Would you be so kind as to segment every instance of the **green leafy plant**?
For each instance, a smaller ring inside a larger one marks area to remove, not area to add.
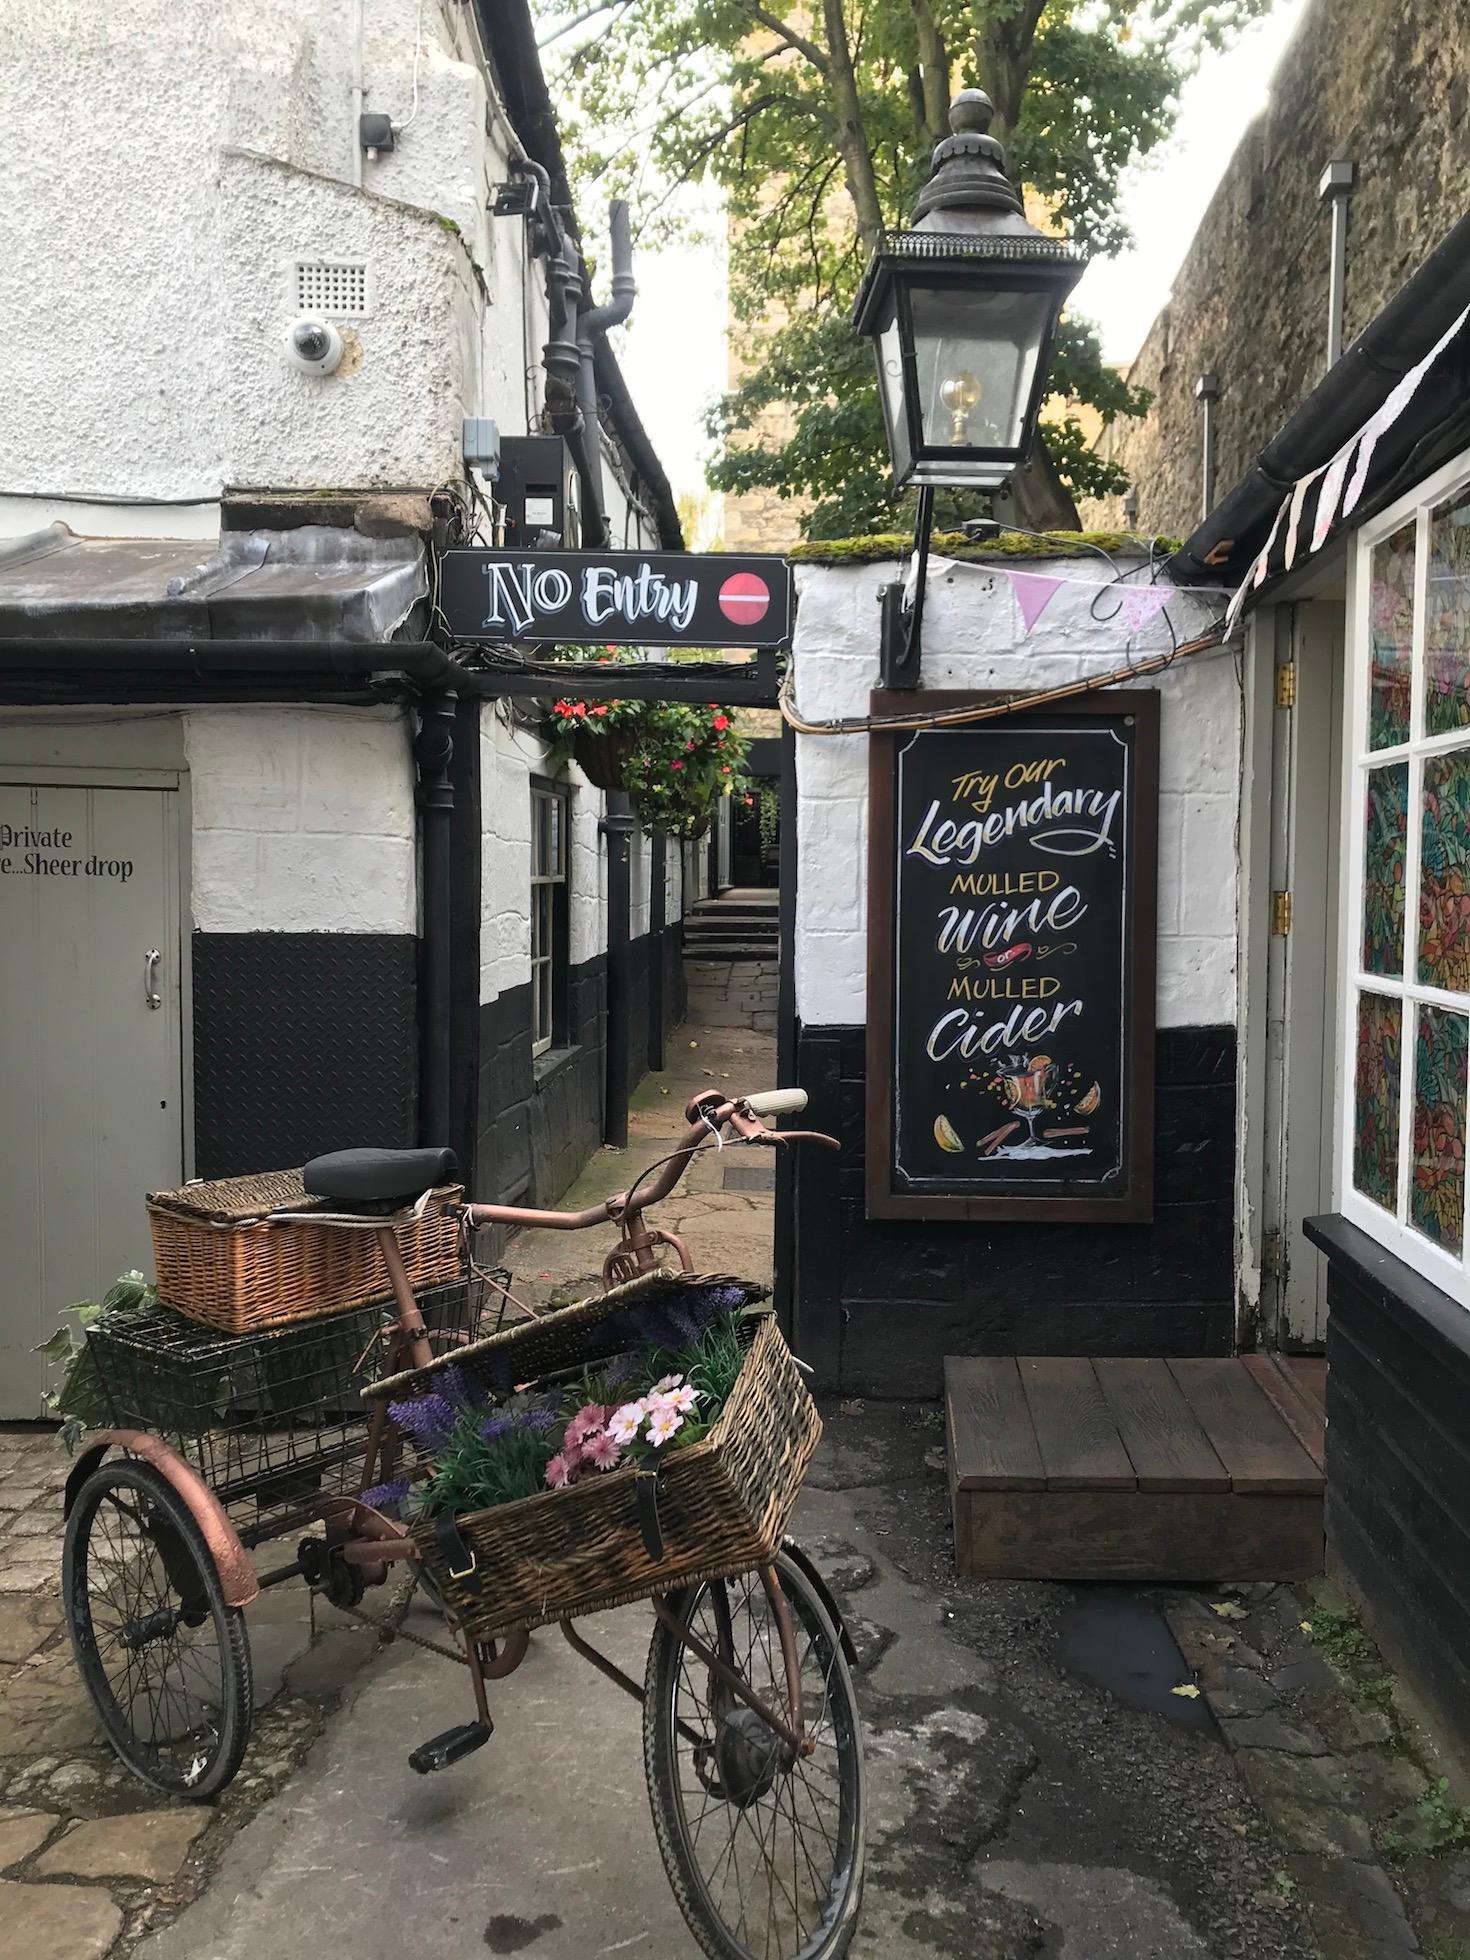
[[[1462,1848],[1470,1842],[1470,1810],[1452,1802],[1448,1778],[1441,1777],[1429,1785],[1404,1818],[1405,1828],[1383,1831],[1380,1841],[1383,1849],[1391,1857],[1403,1857],[1414,1853],[1433,1855]]]
[[[690,839],[705,833],[720,797],[746,792],[748,744],[729,710],[713,702],[707,705],[629,699],[589,700],[570,692],[553,702],[545,728],[558,760],[578,759],[595,768],[595,758],[588,757],[588,745],[616,745],[620,752],[617,771],[643,826]],[[593,658],[601,665],[636,663],[637,656],[627,649],[609,648]]]
[[[98,1302],[75,1302],[66,1311],[76,1322],[75,1327],[66,1321],[35,1351],[64,1370],[59,1385],[44,1396],[45,1410],[60,1420],[59,1444],[73,1451],[86,1429],[107,1425],[112,1419],[112,1409],[106,1386],[99,1373],[96,1354],[87,1344],[86,1332],[104,1313],[122,1318],[157,1305],[157,1292],[141,1271],[134,1269],[121,1274]]]
[[[729,292],[745,374],[714,411],[712,483],[731,492],[763,487],[807,504],[802,529],[813,538],[900,527],[905,511],[890,482],[871,351],[851,330],[850,307],[864,264],[881,231],[905,225],[935,145],[948,134],[948,101],[960,86],[984,86],[996,105],[992,134],[1005,144],[1011,173],[1058,232],[1106,255],[1128,244],[1120,193],[1126,168],[1167,140],[1179,116],[1179,89],[1206,50],[1228,45],[1272,0],[871,0],[863,7],[726,0],[608,0],[598,31],[554,42],[558,97],[567,101],[581,183],[633,196],[642,235],[656,239],[681,229],[679,186],[704,182],[719,196],[728,239]],[[1144,412],[1149,397],[1109,367],[1090,323],[1067,315],[1051,363],[1052,394],[1031,468],[1016,479],[1020,522],[1038,529],[1077,521],[1069,499],[1123,489],[1123,473],[1088,444],[1079,403],[1104,423]],[[582,10],[571,0],[536,0],[549,26]]]

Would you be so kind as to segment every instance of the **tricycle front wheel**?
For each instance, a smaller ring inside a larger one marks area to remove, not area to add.
[[[699,1946],[713,1960],[837,1960],[851,1943],[861,1896],[863,1872],[863,1766],[859,1723],[851,1675],[838,1631],[816,1589],[798,1564],[782,1554],[773,1571],[790,1620],[808,1753],[797,1754],[689,1643],[717,1656],[763,1706],[785,1721],[791,1717],[779,1621],[768,1585],[758,1573],[697,1585],[667,1601],[674,1626],[660,1620],[650,1649],[644,1703],[645,1761],[656,1836],[676,1899]]]
[[[145,1462],[121,1459],[100,1466],[81,1486],[68,1519],[63,1552],[63,1599],[78,1666],[109,1740],[127,1767],[142,1781],[168,1794],[201,1800],[213,1797],[233,1779],[244,1753],[252,1717],[251,1659],[243,1611],[225,1602],[214,1560],[191,1512],[160,1471]]]

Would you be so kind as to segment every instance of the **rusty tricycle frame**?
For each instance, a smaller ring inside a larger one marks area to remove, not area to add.
[[[119,1450],[162,1482],[196,1532],[216,1579],[221,1606],[238,1614],[264,1591],[299,1578],[338,1609],[468,1668],[477,1720],[433,1739],[409,1756],[412,1767],[424,1772],[448,1766],[488,1739],[493,1727],[486,1684],[513,1674],[528,1652],[529,1633],[518,1629],[492,1641],[471,1636],[434,1592],[454,1646],[378,1621],[360,1610],[366,1587],[384,1584],[394,1563],[421,1558],[419,1547],[403,1522],[366,1503],[361,1494],[397,1468],[402,1443],[384,1398],[370,1404],[363,1465],[355,1493],[326,1497],[315,1507],[325,1534],[304,1537],[291,1561],[258,1573],[225,1506],[192,1464],[160,1437],[136,1428],[92,1431],[67,1481],[65,1506],[68,1520],[110,1451]],[[742,1806],[812,1756],[817,1746],[805,1707],[799,1637],[787,1591],[800,1590],[803,1632],[822,1639],[845,1680],[853,1659],[851,1642],[829,1589],[810,1560],[788,1539],[780,1555],[786,1583],[774,1563],[757,1568],[760,1595],[778,1638],[780,1662],[767,1693],[758,1692],[735,1663],[727,1600],[706,1635],[696,1631],[682,1594],[652,1597],[657,1628],[705,1670],[713,1708],[725,1710],[725,1727],[736,1740],[724,1754],[708,1733],[671,1705],[668,1725],[695,1753],[705,1787]],[[610,1287],[654,1270],[670,1250],[685,1274],[696,1270],[683,1239],[648,1222],[646,1212],[671,1192],[698,1152],[730,1141],[775,1147],[808,1140],[837,1149],[836,1140],[816,1132],[770,1129],[762,1118],[805,1108],[804,1091],[776,1091],[728,1100],[708,1091],[686,1105],[687,1130],[677,1147],[622,1191],[584,1210],[566,1212],[471,1202],[460,1207],[465,1235],[480,1227],[577,1231],[615,1222],[620,1239],[603,1264],[603,1284]],[[386,1329],[385,1374],[423,1367],[434,1358],[430,1336],[404,1264],[392,1215],[316,1211],[278,1214],[277,1224],[373,1232],[391,1285],[395,1316]],[[746,1905],[742,1892],[739,1929],[687,1870],[690,1853],[665,1841],[678,1835],[676,1813],[658,1837],[672,1880],[679,1857],[686,1882],[673,1887],[695,1938],[717,1960],[742,1956]],[[800,1947],[801,1960],[824,1960],[847,1950],[861,1884],[860,1832],[841,1896]],[[642,1684],[583,1637],[569,1617],[556,1623],[570,1648],[628,1696],[647,1704],[653,1675]],[[177,1626],[202,1625],[208,1600],[190,1602],[185,1522],[151,1538],[184,1574],[172,1612]],[[135,1615],[135,1646],[174,1634],[162,1607]],[[148,1773],[128,1755],[98,1696],[73,1619],[79,1661],[114,1745],[140,1777]],[[150,1515],[147,1487],[110,1498],[124,1510]],[[175,1793],[211,1796],[235,1771],[223,1775]],[[65,1577],[70,1615],[76,1583],[69,1524]],[[848,1722],[858,1763],[856,1790],[862,1779],[855,1721]],[[736,1707],[755,1719],[737,1733]],[[649,1773],[657,1826],[661,1807]],[[751,1737],[766,1738],[752,1756]]]

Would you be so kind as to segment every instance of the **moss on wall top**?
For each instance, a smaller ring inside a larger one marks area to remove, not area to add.
[[[1112,532],[1060,532],[1041,535],[1002,531],[998,536],[978,542],[967,539],[963,533],[934,533],[930,549],[937,555],[959,560],[978,561],[1021,558],[1050,559],[1094,555],[1097,550],[1121,556],[1147,556],[1147,542],[1134,535]],[[793,562],[827,565],[860,564],[901,558],[914,548],[909,535],[887,534],[852,539],[807,541],[788,548],[784,555]],[[1178,539],[1154,539],[1155,550],[1167,554],[1179,549]]]

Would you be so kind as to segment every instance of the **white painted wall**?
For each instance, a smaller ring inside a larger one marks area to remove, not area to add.
[[[295,706],[191,708],[182,717],[192,805],[192,908],[194,929],[209,932],[351,932],[411,935],[417,932],[413,774],[410,723],[401,709],[341,710]]]
[[[5,386],[0,391],[0,537],[35,530],[60,513],[80,532],[208,537],[217,527],[216,501],[226,487],[430,487],[459,474],[460,417],[488,414],[508,435],[527,431],[540,412],[540,354],[548,333],[543,266],[529,260],[523,220],[489,218],[487,204],[518,146],[489,78],[471,8],[446,0],[360,0],[363,105],[405,123],[394,151],[370,162],[359,153],[354,118],[354,0],[257,0],[223,7],[200,0],[9,0],[0,10],[0,129],[4,129],[6,195],[0,201],[0,317],[5,323]],[[375,289],[369,317],[343,325],[348,355],[332,377],[306,377],[288,363],[281,343],[295,312],[290,270],[297,256],[366,259]],[[621,540],[625,504],[608,470],[607,505]],[[411,112],[416,26],[422,18],[417,110]]]
[[[1160,1026],[1221,1025],[1236,1019],[1236,830],[1240,758],[1240,698],[1235,662],[1217,651],[1140,681],[1161,693],[1157,1019]],[[867,738],[797,736],[796,757],[799,802],[796,980],[798,1014],[805,1025],[854,1025],[866,1018]],[[923,625],[923,680],[929,688],[1041,689],[1124,666],[1127,636],[1092,612],[1112,610],[1095,592],[1062,586],[1030,637],[1023,638],[1016,601],[1005,574],[984,565],[936,563],[931,569]],[[797,706],[811,720],[865,715],[878,677],[878,591],[900,575],[896,563],[799,569],[794,656]],[[1181,641],[1201,630],[1215,614],[1214,600],[1180,592],[1169,608]],[[1027,561],[1017,568],[1102,584],[1112,576],[1102,560]],[[1168,641],[1157,623],[1148,632],[1149,651]]]
[[[530,979],[530,808],[531,776],[554,776],[549,745],[532,732],[513,725],[504,712],[486,705],[480,714],[482,831],[480,1003],[485,1004]],[[605,798],[572,763],[564,776],[572,788],[569,917],[569,958],[575,966],[594,957],[606,947],[606,874],[598,827]]]

